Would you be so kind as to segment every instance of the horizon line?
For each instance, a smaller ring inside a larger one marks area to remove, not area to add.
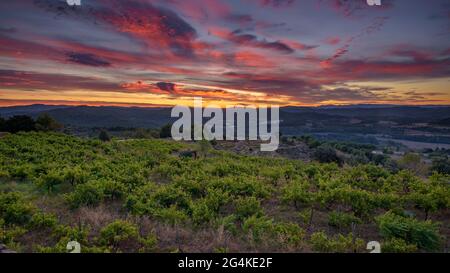
[[[0,109],[5,108],[20,107],[43,106],[66,107],[99,107],[97,108],[106,107],[129,108],[171,108],[176,105],[141,104],[135,103],[41,103],[37,102],[35,103],[13,104],[3,104],[0,100]],[[302,108],[313,108],[336,107],[359,107],[367,106],[380,107],[384,106],[389,107],[450,107],[450,104],[397,104],[375,103],[357,103],[353,104],[334,104],[312,105],[284,105],[279,108],[287,108],[291,107]],[[193,106],[189,106],[189,108],[194,108]],[[240,104],[235,104],[238,105],[247,106]],[[217,107],[220,108],[226,108],[224,107]]]

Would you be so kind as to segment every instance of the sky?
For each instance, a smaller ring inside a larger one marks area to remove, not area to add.
[[[69,6],[65,0],[2,0],[0,4],[0,106],[39,104],[149,106],[192,105],[194,97],[202,97],[205,103],[223,107],[227,105],[263,105],[267,104],[305,106],[363,104],[442,105],[450,105],[450,0],[381,0],[381,6],[369,6],[366,0],[117,0],[81,0],[81,6]]]

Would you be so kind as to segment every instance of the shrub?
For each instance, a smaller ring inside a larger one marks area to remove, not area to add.
[[[380,167],[372,165],[361,165],[345,170],[343,178],[343,182],[350,185],[354,188],[356,188],[371,191],[378,191],[383,186],[384,180],[389,175],[387,171]]]
[[[309,192],[310,185],[308,183],[304,182],[295,181],[291,183],[290,183],[283,188],[282,199],[285,203],[293,202],[295,207],[299,208],[300,205],[304,205],[309,206],[314,203],[315,199],[315,197],[314,193]]]
[[[56,186],[62,184],[64,181],[64,177],[62,173],[56,170],[51,169],[53,170],[48,171],[48,173],[40,177],[36,182],[37,186],[41,187],[47,190],[48,193],[53,192]]]
[[[66,246],[69,241],[76,241],[85,246],[88,245],[88,241],[89,227],[84,226],[80,226],[74,227],[62,225],[56,225],[53,230],[52,235],[58,240],[59,240],[60,247],[58,248],[62,250],[62,252],[66,252]]]
[[[417,245],[420,249],[424,249],[430,251],[434,251],[440,249],[441,238],[438,232],[438,226],[430,221],[419,221],[413,218],[397,215],[391,212],[385,214],[377,217],[376,220],[382,236],[387,239],[399,238],[404,240],[408,243]]]
[[[263,212],[261,208],[260,203],[258,199],[252,196],[250,197],[239,197],[235,202],[235,213],[237,217],[241,220],[253,215],[260,216],[261,216]]]
[[[230,232],[231,234],[236,235],[237,235],[238,231],[238,228],[236,224],[237,217],[233,214],[224,217],[216,219],[215,224],[216,226],[220,228],[222,226],[224,230],[226,230]]]
[[[66,196],[66,199],[72,208],[77,208],[81,206],[95,206],[99,204],[104,198],[104,193],[101,187],[97,183],[93,182],[88,182],[88,183],[77,185],[74,191]]]
[[[213,220],[216,215],[216,213],[210,208],[204,198],[193,202],[192,207],[192,219],[194,223],[198,225],[202,224],[206,224]]]
[[[8,244],[9,245],[14,244],[17,238],[23,235],[28,231],[22,227],[14,226],[7,228],[5,227],[3,221],[2,223],[2,219],[0,219],[0,242],[4,244]]]
[[[144,237],[139,239],[139,242],[144,246],[141,248],[141,252],[146,252],[155,251],[158,241],[156,234],[152,233],[151,233]]]
[[[220,209],[223,205],[228,203],[230,199],[230,196],[228,192],[225,192],[220,189],[217,189],[211,188],[209,189],[208,189],[205,197],[205,201],[210,209],[218,213]]]
[[[6,170],[1,170],[0,168],[0,179],[5,178],[11,177],[10,176],[10,175],[8,171]]]
[[[438,173],[450,175],[450,158],[446,157],[448,158],[439,158],[433,159],[432,164],[431,171],[434,172],[438,172]]]
[[[172,126],[171,124],[167,124],[162,127],[161,127],[159,135],[160,138],[170,138],[171,136],[171,130]]]
[[[117,220],[107,225],[101,229],[100,234],[99,240],[102,245],[111,246],[114,248],[118,247],[118,246],[131,240],[138,240],[138,228],[133,224],[129,222],[121,220]]]
[[[329,146],[325,145],[320,145],[322,146],[317,147],[313,154],[314,159],[321,163],[330,163],[334,162],[338,164],[342,164],[342,159],[337,155],[336,150]]]
[[[50,214],[39,212],[33,215],[30,222],[30,227],[33,228],[37,229],[42,228],[52,228],[56,226],[58,221],[57,220],[56,216],[54,214]]]
[[[155,192],[150,195],[149,199],[149,203],[153,203],[156,207],[167,208],[173,205],[175,205],[183,209],[189,210],[190,206],[190,199],[187,193],[181,189],[177,187],[171,185],[167,185],[169,186],[164,186],[157,188]]]
[[[312,246],[313,250],[320,252],[335,252],[339,253],[344,252],[357,252],[363,249],[364,245],[364,241],[358,238],[354,238],[352,234],[348,234],[347,236],[340,234],[334,238],[329,238],[325,233],[321,231],[321,232],[312,233],[311,237],[310,242]]]
[[[12,166],[9,170],[10,175],[11,177],[23,180],[33,176],[32,173],[32,169],[30,164],[19,164],[21,165]]]
[[[337,198],[343,203],[350,206],[357,217],[367,217],[371,215],[373,211],[377,208],[377,204],[376,195],[371,192],[364,190],[354,189],[348,188],[344,188],[336,191],[335,193]]]
[[[300,211],[299,210],[298,214],[297,214],[300,219],[300,221],[304,224],[308,224],[310,221],[313,211],[312,209],[305,209]]]
[[[274,228],[275,232],[278,237],[278,239],[284,244],[282,245],[287,244],[295,247],[300,245],[300,244],[303,240],[305,235],[305,231],[296,224],[294,223],[277,223]]]
[[[19,224],[19,225],[28,223],[31,219],[32,215],[33,215],[34,207],[30,205],[26,200],[25,202],[23,195],[17,192],[11,192],[7,193],[0,193],[0,218],[4,218],[5,224],[10,225],[15,224]]]
[[[183,211],[182,210],[178,210],[176,206],[174,204],[172,207],[166,208],[155,209],[152,213],[152,215],[161,220],[174,226],[179,224],[187,220],[188,219],[188,215]]]
[[[55,131],[62,128],[62,125],[59,123],[48,114],[46,113],[42,113],[44,114],[40,114],[36,120],[36,129],[42,131]]]
[[[78,185],[76,184],[81,184],[86,182],[88,177],[88,174],[82,170],[80,166],[75,166],[77,167],[68,168],[65,170],[64,175],[64,181],[66,181],[72,185],[73,186]]]
[[[385,182],[384,189],[386,191],[399,193],[397,194],[406,194],[410,192],[416,187],[422,185],[423,185],[423,181],[421,180],[417,177],[413,175],[410,171],[403,170],[387,178]]]
[[[386,241],[382,243],[381,247],[381,251],[384,253],[410,253],[417,252],[417,246],[414,244],[410,244],[405,241],[402,239],[397,238],[393,238],[391,239]]]
[[[430,189],[425,193],[421,193],[415,192],[405,197],[404,199],[412,202],[417,208],[422,209],[425,213],[425,220],[428,220],[429,214],[433,212],[447,208],[450,202],[450,192],[448,187],[434,187]]]
[[[334,212],[330,212],[328,216],[328,224],[335,227],[340,228],[345,228],[350,227],[352,223],[357,224],[361,223],[361,220],[352,213]]]
[[[111,140],[111,138],[108,133],[107,131],[103,130],[101,130],[98,137],[99,139],[100,140],[104,142],[107,142]]]
[[[245,233],[250,235],[252,240],[256,242],[261,242],[261,241],[265,236],[273,234],[274,228],[273,219],[272,219],[265,217],[259,217],[255,215],[252,215],[244,220],[243,225],[242,223],[242,228]]]
[[[100,182],[99,180],[99,186],[100,188],[101,186],[104,197],[105,198],[112,200],[120,199],[121,198],[125,195],[126,189],[124,185],[118,182],[110,180],[103,180]]]
[[[402,158],[398,160],[398,164],[400,168],[409,170],[416,174],[417,175],[423,175],[427,173],[427,165],[422,162],[421,157],[419,154],[413,153],[406,153]]]

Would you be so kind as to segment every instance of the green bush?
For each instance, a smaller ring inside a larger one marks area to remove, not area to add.
[[[342,164],[343,160],[339,157],[335,149],[327,145],[322,145],[318,147],[317,147],[313,154],[314,159],[321,163],[329,163],[334,162],[340,164]]]
[[[186,210],[190,210],[190,203],[191,201],[189,195],[180,188],[169,185],[167,186],[163,186],[158,188],[149,198],[149,202],[154,204],[156,206],[162,208],[167,208],[174,205],[178,207]]]
[[[313,211],[312,209],[303,209],[297,213],[298,218],[300,219],[301,223],[306,224],[308,224],[311,218]]]
[[[187,214],[182,210],[176,209],[178,208],[174,205],[170,206],[172,207],[166,208],[161,208],[153,210],[152,215],[161,221],[168,223],[174,226],[184,222],[188,220],[189,218]]]
[[[66,168],[66,170],[64,172],[64,180],[71,184],[73,186],[78,185],[76,184],[81,184],[86,182],[88,178],[88,173],[82,170],[83,169],[79,166],[77,166],[70,168]]]
[[[418,247],[414,244],[410,244],[405,241],[402,239],[396,238],[392,238],[392,239],[385,241],[381,244],[381,251],[384,253],[413,253],[418,251]]]
[[[300,245],[302,242],[305,236],[305,232],[301,227],[294,223],[277,223],[274,227],[275,234],[277,235],[278,239],[283,245],[287,245],[296,247]]]
[[[361,251],[364,247],[364,240],[357,238],[353,238],[353,234],[349,234],[346,236],[340,234],[333,238],[329,238],[325,233],[321,231],[322,232],[316,232],[312,234],[310,239],[310,243],[313,249],[314,250],[320,252],[333,252],[337,253],[348,252],[356,252]]]
[[[114,247],[117,247],[122,244],[132,240],[138,240],[139,235],[137,226],[129,222],[121,220],[116,220],[106,226],[100,230],[100,234],[99,241],[102,245]]]
[[[316,198],[315,194],[309,191],[310,186],[307,182],[293,181],[285,186],[282,191],[282,200],[286,203],[292,202],[297,209],[300,205],[304,205],[309,206],[314,203]]]
[[[1,218],[0,221],[0,243],[1,243],[9,245],[7,246],[14,245],[17,238],[25,234],[27,231],[25,228],[16,226],[6,227],[5,228],[4,223],[1,222]]]
[[[0,193],[0,218],[3,218],[6,225],[19,224],[17,225],[27,224],[31,219],[35,208],[31,205],[25,200],[23,195],[17,192],[10,192],[6,193]]]
[[[214,223],[216,227],[220,228],[223,227],[223,229],[229,232],[234,235],[237,235],[238,233],[238,227],[236,223],[237,219],[236,215],[232,214],[225,217],[220,218],[216,219],[215,223]]]
[[[46,172],[48,173],[38,178],[36,182],[37,186],[44,188],[49,193],[54,191],[55,187],[63,183],[64,181],[64,174],[61,172],[53,169]]]
[[[330,212],[328,216],[328,224],[335,227],[340,228],[346,228],[350,227],[352,223],[356,224],[360,224],[361,220],[352,213],[334,212]]]
[[[46,228],[52,228],[56,226],[58,222],[56,217],[54,214],[50,214],[39,212],[33,215],[30,222],[30,227],[35,229]]]
[[[404,240],[408,243],[417,245],[420,249],[424,249],[430,251],[435,251],[441,248],[441,238],[438,232],[438,226],[430,221],[419,221],[413,218],[398,215],[391,212],[385,214],[377,217],[376,220],[382,236],[387,239],[399,238]]]
[[[207,191],[206,195],[204,198],[207,205],[211,210],[217,213],[218,213],[221,207],[229,202],[230,198],[230,196],[228,192],[224,192],[223,190],[219,189],[212,188],[208,188]]]
[[[157,236],[153,233],[151,233],[146,236],[139,239],[139,242],[143,245],[141,249],[139,250],[142,252],[151,252],[156,250],[158,241]]]
[[[0,179],[5,178],[9,178],[10,176],[9,172],[6,170],[4,170],[0,169]]]
[[[262,215],[263,213],[260,203],[258,199],[252,196],[250,197],[239,197],[235,202],[235,213],[238,218],[242,220],[250,216],[254,215],[258,217]]]
[[[359,217],[369,217],[378,206],[377,199],[377,195],[371,192],[364,190],[354,189],[346,187],[347,188],[340,189],[335,192],[337,199],[344,204],[350,206],[355,215]]]
[[[71,241],[75,241],[79,242],[83,246],[88,246],[89,244],[88,236],[90,232],[90,228],[87,226],[77,226],[75,227],[63,225],[56,225],[52,231],[52,237],[59,242],[54,246],[55,252],[67,252],[66,247],[67,243]]]
[[[9,169],[9,173],[11,177],[23,180],[29,178],[33,176],[32,171],[32,166],[29,164],[18,164],[14,166],[13,166]]]
[[[242,225],[243,232],[250,235],[252,240],[256,242],[261,242],[261,241],[264,237],[272,235],[274,230],[274,226],[273,219],[272,219],[265,217],[259,217],[255,215],[252,215],[244,220],[243,224]]]
[[[114,200],[121,199],[126,193],[126,186],[118,182],[110,180],[103,180],[100,182],[99,180],[99,187],[101,187],[104,197],[105,198],[110,200]]]
[[[207,224],[212,220],[213,220],[216,215],[216,213],[209,207],[207,201],[206,203],[205,199],[200,199],[202,200],[197,200],[193,202],[193,205],[191,205],[192,209],[192,219],[195,224],[199,225],[203,224]]]
[[[97,183],[93,182],[88,182],[88,183],[77,185],[74,191],[66,196],[66,199],[72,208],[77,208],[81,206],[95,206],[102,202],[105,196],[102,188]]]

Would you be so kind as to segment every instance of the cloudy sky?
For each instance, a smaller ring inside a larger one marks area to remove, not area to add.
[[[200,96],[208,102],[223,106],[236,103],[245,104],[313,105],[374,103],[389,104],[450,104],[450,2],[446,0],[383,0],[380,7],[367,5],[366,0],[135,0],[81,0],[81,6],[72,7],[62,0],[16,0],[0,2],[0,105],[22,105],[38,103],[82,105],[126,105],[149,106],[191,104],[193,97]]]

